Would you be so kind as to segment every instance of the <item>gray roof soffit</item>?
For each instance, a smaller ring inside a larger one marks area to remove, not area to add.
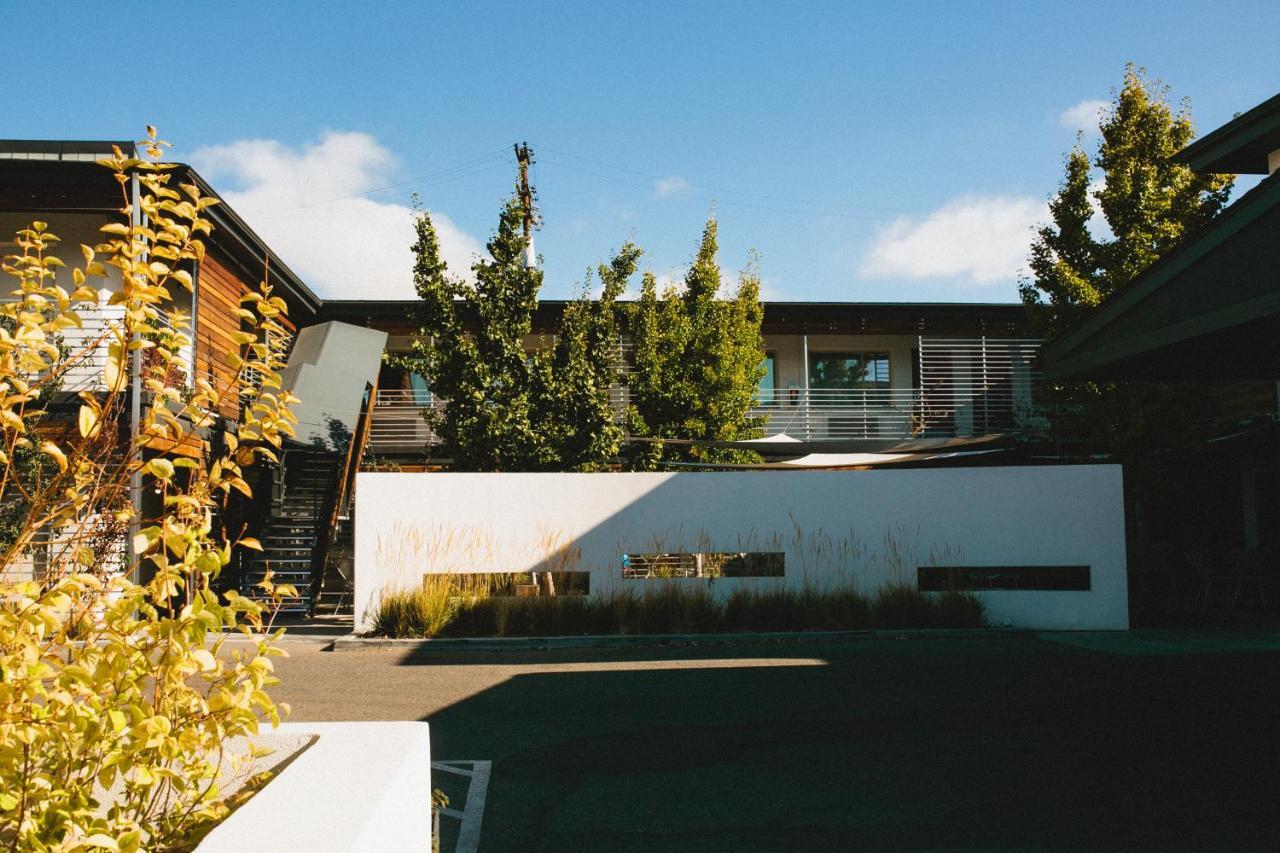
[[[1260,183],[1230,206],[1201,234],[1159,260],[1134,280],[1102,302],[1096,310],[1044,350],[1043,359],[1046,375],[1067,378],[1086,375],[1089,371],[1147,351],[1150,341],[1126,339],[1099,346],[1092,341],[1130,312],[1139,309],[1143,300],[1227,241],[1259,217],[1280,204],[1280,171]],[[1234,310],[1216,311],[1216,316],[1225,324],[1239,319]],[[1168,330],[1172,335],[1191,327],[1187,322]],[[1212,321],[1214,314],[1204,314],[1196,318],[1203,327],[1205,321]]]

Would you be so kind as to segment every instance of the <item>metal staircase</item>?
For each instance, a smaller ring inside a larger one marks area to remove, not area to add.
[[[241,594],[265,603],[268,598],[258,585],[269,570],[274,583],[294,585],[299,597],[284,600],[281,613],[310,613],[313,608],[313,596],[319,589],[313,569],[319,540],[326,536],[328,500],[341,479],[342,455],[326,450],[306,448],[289,448],[285,453],[274,483],[270,514],[263,527],[260,540],[264,550],[247,561],[241,576]]]

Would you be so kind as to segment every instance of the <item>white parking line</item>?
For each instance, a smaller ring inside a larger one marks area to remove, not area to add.
[[[478,848],[486,795],[491,772],[492,761],[482,760],[458,761],[458,760],[432,762],[433,770],[469,778],[466,800],[462,811],[441,807],[439,814],[461,821],[454,853],[476,853]]]

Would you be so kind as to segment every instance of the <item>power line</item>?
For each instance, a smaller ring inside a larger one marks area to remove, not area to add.
[[[685,194],[685,198],[713,202],[717,205],[772,212],[806,216],[817,216],[861,221],[884,222],[896,221],[899,217],[895,216],[872,216],[811,209],[807,210],[798,210],[724,199],[708,196]],[[582,168],[570,164],[542,158],[543,163],[630,186],[652,191],[653,186]]]
[[[719,193],[726,193],[775,201],[791,204],[798,204],[847,210],[863,210],[900,213],[922,213],[916,209],[882,206],[844,204],[809,200],[689,182],[679,178],[686,187]],[[541,150],[600,166],[660,181],[673,180],[671,175],[663,176],[585,156],[540,145]]]
[[[333,203],[367,196],[417,183],[424,183],[438,186],[490,171],[498,166],[513,162],[507,152],[503,149],[445,169],[412,177],[390,184],[358,192],[276,209],[263,212],[266,217],[276,214],[286,213]]]

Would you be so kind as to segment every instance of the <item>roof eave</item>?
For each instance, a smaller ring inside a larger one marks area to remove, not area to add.
[[[1280,148],[1280,93],[1240,115],[1185,147],[1173,157],[1174,161],[1182,163],[1198,173],[1217,174],[1269,174],[1268,154]]]
[[[1093,312],[1044,349],[1042,357],[1045,376],[1052,380],[1067,380],[1099,375],[1102,369],[1139,356],[1146,351],[1142,342],[1128,339],[1099,344],[1096,339],[1106,334],[1107,329],[1141,304],[1144,300],[1272,208],[1280,203],[1280,172],[1266,179],[1229,207],[1203,232],[1159,260],[1135,279],[1103,301]],[[1229,310],[1216,319],[1227,325],[1241,319]]]

